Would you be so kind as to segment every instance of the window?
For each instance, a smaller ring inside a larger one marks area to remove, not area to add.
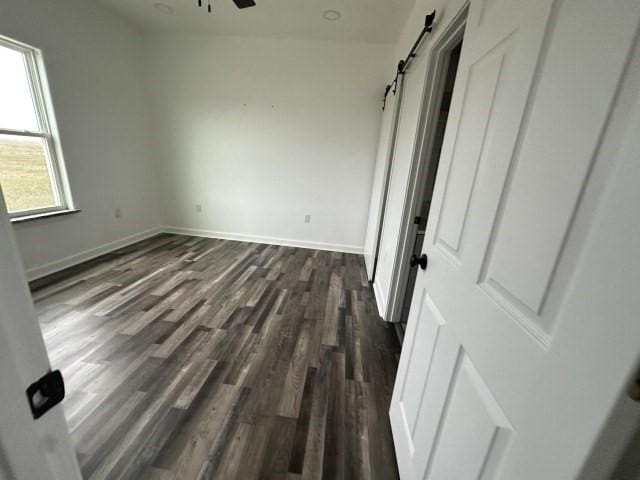
[[[54,119],[43,83],[45,79],[39,51],[0,36],[0,183],[7,208],[12,219],[64,211],[73,208],[68,188]]]

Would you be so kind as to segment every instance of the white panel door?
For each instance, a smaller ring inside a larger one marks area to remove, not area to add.
[[[640,272],[640,223],[637,211],[640,199],[640,56],[636,37],[640,24],[640,3],[636,0],[471,0],[461,60],[423,251],[429,258],[428,268],[418,274],[390,412],[400,472],[403,479],[464,480],[470,479],[561,480],[576,478],[639,356]]]
[[[50,367],[42,337],[27,285],[4,202],[0,191],[0,480],[80,480],[81,475],[73,449],[61,406],[54,407],[37,420],[33,419],[28,403],[26,392],[28,386],[47,373]]]

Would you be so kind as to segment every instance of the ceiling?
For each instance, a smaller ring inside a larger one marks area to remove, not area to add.
[[[284,37],[339,41],[349,41],[379,43],[395,43],[416,0],[256,0],[256,7],[238,10],[231,0],[213,0],[213,14],[207,14],[206,6],[198,9],[197,0],[95,0],[146,30],[157,30],[226,35]],[[338,10],[342,17],[336,21],[325,20],[322,13],[328,10]],[[174,11],[170,14],[163,13],[153,6],[157,3],[168,5]],[[205,6],[208,0],[202,0]]]

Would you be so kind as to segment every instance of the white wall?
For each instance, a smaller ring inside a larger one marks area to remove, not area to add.
[[[82,213],[16,225],[15,229],[25,265],[32,277],[51,271],[83,258],[83,254],[96,254],[126,237],[148,231],[160,225],[161,212],[158,206],[158,180],[150,150],[150,139],[142,70],[142,35],[126,22],[91,2],[80,0],[3,0],[0,4],[0,34],[40,48],[43,52],[66,164],[69,172],[72,194]],[[123,217],[117,220],[113,214],[116,207],[122,208]]]
[[[359,252],[363,249],[381,114],[381,95],[394,70],[391,45],[326,42],[291,39],[197,36],[141,32],[121,18],[91,2],[76,0],[9,0],[0,4],[0,34],[42,48],[74,200],[83,213],[14,225],[29,277],[41,276],[154,232],[163,224],[187,233],[208,234]],[[114,218],[115,207],[122,208],[122,219]],[[304,215],[311,214],[311,224],[304,224]],[[202,204],[202,213],[195,212],[195,204]]]
[[[395,258],[399,240],[402,213],[405,207],[409,177],[412,163],[424,88],[430,49],[446,25],[460,9],[464,0],[418,0],[394,49],[393,60],[389,61],[388,68],[393,71],[398,60],[406,56],[424,24],[425,15],[436,9],[437,14],[433,32],[427,36],[404,78],[404,90],[400,109],[396,147],[392,163],[390,183],[374,288],[381,316],[385,317],[390,293]],[[377,210],[382,194],[382,181],[376,177],[371,197],[371,206],[367,234],[365,255],[370,257],[376,234]],[[376,175],[381,175],[384,169],[379,163],[386,162],[389,134],[380,138]],[[385,112],[390,117],[391,108]],[[373,266],[368,262],[369,269]]]
[[[391,47],[386,45],[257,38],[190,36],[175,34],[152,34],[147,38],[148,81],[151,88],[156,155],[161,159],[164,179],[163,188],[167,225],[191,232],[289,243],[362,252],[381,115],[381,96],[393,70],[389,68]],[[304,224],[304,214],[311,214],[311,224]],[[202,204],[203,213],[196,213],[195,204]]]

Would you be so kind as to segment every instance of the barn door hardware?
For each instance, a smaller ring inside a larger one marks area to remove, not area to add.
[[[432,31],[436,13],[435,9],[433,12],[425,17],[425,23],[423,28],[406,58],[399,62],[395,78],[393,80],[386,88],[383,100],[383,110],[385,109],[387,97],[392,88],[395,95],[399,76],[405,74],[413,58],[415,58],[417,50],[421,44],[425,36]]]
[[[382,110],[384,111],[386,107],[386,105],[387,97],[392,87],[390,84],[386,86],[383,101],[383,105]]]
[[[37,419],[53,407],[61,402],[65,396],[65,389],[63,377],[59,369],[48,373],[27,388],[26,392],[33,417]]]

